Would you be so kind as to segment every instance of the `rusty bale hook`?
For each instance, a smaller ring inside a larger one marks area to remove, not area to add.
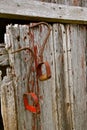
[[[40,112],[40,107],[38,98],[36,94],[32,92],[30,93],[24,93],[23,97],[25,109],[31,112],[36,114]],[[30,96],[32,98],[34,105],[30,105],[28,100],[28,96]]]

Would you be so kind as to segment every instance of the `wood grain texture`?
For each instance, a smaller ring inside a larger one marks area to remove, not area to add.
[[[63,49],[63,40],[60,24],[54,24],[53,27],[53,31],[54,47],[54,55],[55,71],[55,88],[56,96],[57,110],[58,116],[57,114],[58,129],[64,130],[66,126],[65,125],[66,120],[63,119],[66,119],[65,110],[64,112],[65,105],[64,101],[65,97],[65,93],[64,82],[64,63],[62,62],[64,62],[63,58],[64,60]]]
[[[72,71],[72,74],[70,78],[72,77],[73,82],[72,82],[73,84],[69,86],[73,86],[73,88],[71,87],[69,87],[73,89],[71,89],[71,93],[73,94],[73,102],[72,102],[74,106],[74,117],[75,121],[74,119],[75,129],[78,130],[84,130],[82,129],[86,130],[87,127],[86,124],[85,120],[87,120],[86,108],[86,104],[87,100],[86,99],[87,95],[86,90],[86,61],[85,57],[86,41],[86,30],[85,26],[70,26],[69,29],[71,33],[70,34],[70,42],[71,40],[70,44],[71,48],[70,46],[71,54],[71,66],[72,66],[70,71]],[[79,124],[81,125],[78,125]]]
[[[63,130],[86,130],[87,126],[86,125],[87,116],[86,111],[86,96],[87,98],[86,89],[86,61],[85,57],[86,39],[86,30],[85,26],[73,25],[54,24],[48,41],[44,52],[44,60],[48,60],[51,66],[52,76],[52,78],[48,81],[43,82],[39,82],[40,91],[40,95],[41,115],[37,117],[37,128],[41,129],[42,130],[52,130],[56,129]],[[24,92],[28,91],[26,85],[27,87],[27,80],[23,77],[27,77],[26,72],[30,72],[28,71],[30,60],[27,66],[24,60],[25,58],[25,52],[21,52],[13,55],[13,59],[10,55],[10,63],[13,69],[16,76],[16,96],[17,110],[18,116],[17,114],[18,124],[18,130],[25,129],[23,128],[29,129],[28,128],[32,129],[33,124],[32,123],[32,118],[33,120],[32,114],[24,110],[22,96]],[[11,42],[12,48],[7,50],[11,56],[10,51],[15,50],[21,47],[29,45],[31,47],[32,47],[31,40],[27,34],[28,34],[29,30],[28,26],[24,25],[25,26],[19,26],[17,25],[13,26],[9,25],[7,28],[7,34],[9,34],[9,39],[8,46]],[[35,28],[30,31],[34,39],[33,40],[34,44],[38,46],[40,48],[44,39],[47,29],[46,27],[42,26],[38,27],[40,28]],[[26,58],[30,59],[30,57],[26,55]],[[28,125],[27,120],[29,120],[29,124]],[[20,36],[20,41],[18,37],[18,36]],[[36,92],[38,91],[33,90]],[[34,77],[35,79],[35,74]],[[84,110],[83,108],[84,105]]]
[[[29,66],[30,62],[28,61],[26,64],[25,59],[25,58],[29,58],[30,60],[30,56],[26,55],[25,55],[24,51],[22,52],[17,53],[15,54],[11,54],[11,52],[16,50],[21,47],[23,47],[29,45],[29,38],[28,34],[29,32],[29,28],[24,26],[19,25],[21,26],[15,25],[13,28],[10,24],[7,28],[7,36],[9,33],[9,38],[10,44],[8,41],[7,43],[7,47],[10,57],[9,55],[10,63],[11,67],[12,65],[13,72],[16,77],[15,79],[16,87],[15,85],[16,94],[16,98],[17,112],[18,128],[18,130],[22,130],[22,129],[24,130],[25,128],[27,129],[31,129],[32,127],[32,114],[27,111],[26,112],[24,106],[23,101],[23,94],[28,91],[27,88],[27,77],[29,70]],[[11,43],[12,47],[12,48],[9,49],[9,46]],[[26,36],[26,38],[24,41],[24,37]]]
[[[45,33],[47,32],[47,28],[43,26],[33,29],[29,32],[29,28],[27,25],[21,26],[16,25],[14,26],[9,25],[7,28],[7,34],[9,37],[9,38],[10,43],[8,42],[7,43],[7,49],[9,53],[10,63],[13,69],[13,71],[16,77],[14,81],[16,82],[15,91],[16,89],[16,96],[17,114],[18,126],[18,130],[24,130],[25,128],[28,130],[30,129],[31,130],[34,124],[33,124],[34,122],[32,113],[29,112],[24,109],[23,100],[23,94],[26,92],[28,92],[27,85],[27,76],[28,76],[30,72],[29,73],[30,66],[29,68],[30,60],[31,60],[29,54],[27,56],[25,52],[20,52],[12,55],[11,52],[12,51],[16,50],[21,47],[28,46],[32,48],[33,43],[32,43],[34,40],[34,44],[38,46],[38,52],[39,52],[44,39],[46,37]],[[54,130],[58,129],[57,120],[57,112],[56,95],[55,80],[54,75],[55,77],[55,67],[54,62],[53,43],[53,38],[52,33],[51,31],[50,37],[47,43],[44,53],[44,61],[48,60],[51,66],[52,74],[52,78],[47,81],[41,82],[39,82],[40,95],[41,99],[40,97],[41,112],[40,117],[38,114],[37,117],[37,123],[35,123],[35,129],[36,127],[40,130]],[[29,38],[29,33],[34,37],[33,41],[31,40],[33,39]],[[31,74],[31,80],[33,76],[34,80],[36,80],[35,75],[34,75]],[[9,50],[9,43],[10,45],[11,42],[12,49],[11,47]],[[34,90],[32,90],[36,93],[38,93],[34,87]],[[25,58],[27,58],[28,62],[25,61]],[[29,40],[30,42],[32,44],[29,44]],[[36,84],[35,86],[37,87]],[[18,38],[19,37],[21,38]]]
[[[50,130],[54,130],[58,129],[58,124],[57,126],[58,121],[57,116],[57,111],[56,96],[55,78],[55,66],[54,59],[53,44],[54,42],[53,41],[52,30],[46,46],[44,52],[44,61],[48,61],[50,65],[51,69],[51,75],[52,75],[51,79],[47,80],[49,81],[40,82],[40,88],[41,94],[43,98],[42,102],[44,102],[41,105],[41,118],[42,126],[43,130],[47,130],[45,129],[49,130],[52,129]],[[42,41],[43,41],[46,34],[47,28],[43,26],[42,28],[42,32],[40,36],[40,43],[42,43]]]
[[[1,43],[3,44],[0,44],[0,66],[2,66],[9,65],[9,60],[8,53],[5,48],[5,44]]]
[[[38,21],[56,22],[67,23],[74,23],[83,24],[87,24],[87,10],[86,8],[70,6],[60,5],[55,4],[51,3],[52,4],[48,3],[41,2],[35,1],[19,1],[13,0],[12,2],[4,0],[5,1],[0,1],[0,18],[9,18],[18,19],[22,19]]]
[[[16,111],[15,96],[15,89],[14,85],[15,87],[13,80],[13,78],[11,72],[9,72],[11,73],[7,72],[7,75],[6,75],[1,83],[1,109],[3,121],[4,127],[5,130],[10,130],[14,129],[12,130],[17,130],[17,118]],[[9,68],[8,67],[7,71],[11,70]]]
[[[52,29],[48,43],[46,47],[46,51],[44,53],[44,59],[48,60],[51,66],[52,76],[52,77],[49,81],[45,81],[44,83],[39,82],[40,90],[40,98],[41,114],[37,119],[37,129],[46,130],[73,130],[71,129],[78,130],[86,130],[87,128],[87,122],[86,124],[87,118],[87,83],[87,71],[87,65],[86,67],[87,61],[86,55],[87,53],[86,51],[87,45],[86,39],[87,35],[87,27],[82,25],[78,25],[66,24],[67,25],[59,24],[53,24]],[[22,47],[28,45],[32,47],[29,40],[26,32],[28,31],[28,30],[27,26],[20,26],[20,28],[17,24],[16,26],[11,26],[7,27],[9,28],[6,35],[9,35],[10,41],[8,42],[12,43],[12,50],[8,49],[9,53],[11,66],[15,66],[15,72],[17,77],[16,82],[16,93],[17,109],[18,113],[17,117],[18,121],[18,130],[24,130],[25,128],[31,130],[33,125],[32,122],[32,115],[24,110],[22,101],[21,96],[25,90],[26,91],[27,91],[26,84],[26,79],[23,83],[22,76],[26,76],[24,74],[28,70],[28,66],[26,66],[24,60],[22,59],[24,56],[24,52],[11,56],[10,51],[14,50],[21,46]],[[34,43],[40,47],[44,38],[45,34],[46,30],[47,31],[46,27],[42,26],[41,27],[33,29],[31,31],[34,35]],[[61,4],[70,5],[81,6],[85,6],[86,8],[87,3],[85,0],[81,1],[82,0],[75,0],[71,1],[67,0],[51,0],[46,1],[44,0],[44,2],[51,2]],[[21,35],[21,42],[17,42],[17,36],[18,36]],[[23,41],[24,36],[27,36],[27,37],[26,41]],[[20,77],[17,75],[21,75],[21,78],[17,78]],[[21,87],[17,87],[21,85],[22,83]],[[37,19],[33,19],[36,20],[37,22]]]

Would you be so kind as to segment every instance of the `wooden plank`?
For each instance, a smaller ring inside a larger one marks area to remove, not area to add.
[[[20,115],[22,111],[23,114],[24,116],[24,120],[21,115],[21,119],[23,121],[19,123],[23,126],[22,127],[21,129],[25,129],[26,128],[27,130],[29,129],[31,130],[33,125],[32,113],[24,109],[23,99],[23,95],[25,92],[29,92],[28,87],[28,81],[27,79],[30,72],[30,63],[31,57],[28,52],[27,54],[26,51],[24,51],[19,53],[21,53],[21,60],[20,58],[21,62],[21,66],[20,64],[21,70],[21,78],[22,82],[21,80],[22,83],[21,90],[18,90],[19,93],[20,91],[20,95],[19,99],[21,96],[20,104],[20,108],[21,106],[22,104],[22,108],[19,109],[21,110]],[[19,37],[20,35],[20,39],[19,43],[21,48],[28,46],[30,47],[31,46],[29,40],[29,27],[25,25],[24,26],[20,25],[19,28],[19,33],[20,31]]]
[[[13,81],[12,72],[11,74],[11,70],[9,67],[7,70],[7,74],[4,78],[1,85],[1,111],[3,120],[4,128],[6,130],[10,130],[14,129],[12,130],[17,130],[17,115],[16,111],[15,96],[15,87],[14,87],[15,85]]]
[[[80,130],[84,129],[83,130],[87,129],[87,122],[86,124],[87,117],[87,104],[86,106],[87,102],[87,94],[86,87],[87,89],[86,82],[86,61],[85,57],[86,41],[86,30],[85,26],[77,26],[71,25],[69,28],[70,34],[69,32],[70,38],[71,54],[71,59],[72,73],[71,77],[72,76],[73,83],[74,84],[70,85],[74,87],[70,89],[72,89],[71,92],[73,95],[73,102],[72,102],[74,107],[73,112],[75,112],[71,114],[74,114],[74,127],[76,130]],[[70,61],[70,58],[69,59]]]
[[[39,81],[39,93],[41,110],[40,117],[38,121],[38,129],[43,130],[54,130],[58,129],[57,120],[57,113],[56,98],[55,77],[54,79],[55,73],[54,57],[53,48],[53,41],[52,30],[50,36],[50,37],[45,48],[44,52],[43,56],[44,54],[44,61],[48,61],[51,67],[52,78],[47,81]],[[34,36],[33,35],[34,39],[34,45],[37,45],[38,49],[38,52],[40,52],[41,46],[43,42],[45,37],[46,37],[47,27],[41,25],[41,26],[35,28],[31,30],[31,32]],[[39,118],[39,115],[38,116]]]
[[[55,22],[68,23],[74,23],[83,24],[87,24],[87,8],[83,7],[85,8],[72,6],[59,5],[51,3],[47,3],[35,1],[27,1],[29,0],[24,1],[24,0],[23,1],[19,0],[21,1],[14,0],[10,1],[2,0],[4,1],[0,1],[0,18],[5,18],[20,19],[24,20],[41,21]]]
[[[40,85],[41,91],[43,98],[42,110],[41,115],[41,121],[43,125],[43,129],[46,130],[54,130],[58,129],[58,124],[57,109],[56,94],[55,78],[55,68],[54,53],[53,48],[54,40],[52,34],[53,34],[52,30],[46,46],[45,48],[44,55],[44,61],[48,61],[50,65],[51,69],[51,75],[52,75],[51,79],[50,79],[47,81],[41,83],[40,81]],[[41,41],[43,41],[47,30],[46,27],[41,28],[43,29],[41,36],[42,37]]]
[[[63,44],[63,51],[64,55],[63,53],[64,57],[64,81],[65,95],[65,102],[64,100],[65,105],[64,112],[65,110],[66,120],[66,126],[67,130],[72,130],[72,120],[71,115],[72,115],[71,111],[71,107],[70,94],[69,79],[69,73],[68,75],[69,71],[68,73],[69,69],[68,59],[67,48],[67,43],[68,39],[66,29],[64,25],[61,25],[62,34]]]
[[[61,86],[59,82],[56,81],[60,78],[57,79],[56,74],[57,73],[60,75],[60,71],[61,71],[59,68],[57,72],[56,68],[56,67],[60,68],[60,64],[61,64],[59,60],[59,67],[58,65],[57,67],[58,64],[56,64],[57,60],[57,56],[58,56],[56,52],[59,52],[57,51],[61,50],[60,44],[58,44],[57,45],[58,40],[57,42],[58,38],[58,25],[56,24],[54,24],[52,28],[52,34],[53,40],[51,40],[50,44],[54,44],[50,46],[53,46],[51,54],[53,56],[52,67],[53,67],[52,70],[52,83],[53,81],[52,90],[52,98],[54,111],[53,112],[55,113],[53,113],[55,121],[56,127],[54,128],[59,130],[61,127],[61,114],[62,116],[61,111],[61,99],[60,94],[61,96],[60,86]],[[58,45],[58,49],[56,46]]]
[[[8,51],[9,55],[10,65],[12,68],[14,75],[14,82],[16,83],[15,90],[16,94],[16,98],[15,100],[17,107],[16,105],[17,113],[18,129],[18,130],[25,129],[25,128],[28,129],[32,129],[32,113],[29,112],[25,110],[23,100],[23,94],[26,92],[28,92],[27,87],[27,77],[29,70],[28,71],[30,63],[29,60],[26,64],[25,59],[29,58],[30,60],[30,56],[28,54],[26,55],[25,56],[24,52],[20,52],[15,54],[11,54],[12,51],[16,50],[21,47],[29,46],[29,37],[28,32],[29,34],[29,28],[25,26],[20,26],[22,25],[18,26],[18,25],[13,26],[9,25],[6,30],[6,35],[7,35],[9,40],[8,41],[7,43],[6,41],[6,48]],[[9,49],[10,44],[11,46]],[[24,40],[23,40],[24,38],[26,39]],[[26,36],[26,38],[24,37]],[[24,71],[21,71],[22,70]]]
[[[64,97],[65,99],[64,95],[65,95],[64,89],[65,91],[64,86],[64,73],[63,58],[63,44],[61,32],[61,28],[59,24],[54,24],[53,27],[53,31],[54,47],[54,56],[55,72],[55,78],[54,76],[55,80],[55,89],[56,95],[55,93],[56,97],[55,96],[56,100],[57,106],[57,111],[58,115],[57,116],[58,130],[64,130],[65,128],[65,119],[64,121],[65,117],[64,110],[65,109],[64,104]]]
[[[54,36],[53,34],[54,40],[54,46],[55,62],[55,79],[56,85],[55,83],[56,93],[57,108],[58,116],[58,129],[65,130],[65,129],[70,130],[72,130],[72,114],[71,107],[70,90],[69,81],[68,66],[69,68],[68,64],[68,60],[67,47],[67,35],[65,26],[61,24],[54,24],[53,28]]]
[[[75,129],[75,122],[74,109],[74,101],[73,88],[74,90],[73,85],[73,77],[72,72],[73,74],[72,70],[73,72],[72,67],[72,62],[71,49],[71,45],[70,32],[70,25],[66,25],[66,29],[67,43],[67,56],[68,68],[67,72],[68,70],[68,82],[69,94],[69,98],[70,102],[68,108],[70,110],[67,110],[71,112],[71,120],[70,125],[71,123],[71,129]]]

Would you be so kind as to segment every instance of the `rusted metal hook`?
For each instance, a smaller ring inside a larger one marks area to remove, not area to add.
[[[36,114],[40,112],[40,107],[38,98],[36,94],[34,93],[24,93],[23,97],[25,109],[33,113],[37,113]],[[34,106],[29,104],[28,97],[29,95],[33,100]]]
[[[37,73],[39,80],[44,81],[49,79],[50,77],[51,79],[51,71],[49,63],[46,61],[47,62],[43,62],[39,64],[38,63],[37,69]],[[44,75],[42,72],[42,66],[45,65],[45,66],[46,71]]]

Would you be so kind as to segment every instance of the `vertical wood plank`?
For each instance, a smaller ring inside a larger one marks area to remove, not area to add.
[[[14,85],[15,87],[13,80],[11,72],[11,70],[9,67],[7,70],[7,76],[5,76],[2,82],[1,87],[1,109],[3,121],[4,127],[5,130],[10,130],[14,129],[12,130],[17,130],[17,118],[16,111],[15,96],[15,89]]]
[[[73,85],[73,89],[74,105],[74,113],[71,114],[74,114],[75,124],[75,129],[78,130],[86,129],[87,128],[85,120],[86,120],[87,116],[87,114],[85,114],[86,110],[86,101],[87,103],[86,96],[87,98],[86,89],[86,66],[85,55],[86,39],[86,31],[85,26],[71,26],[70,29],[71,34],[70,32],[71,49],[71,58],[72,62],[71,63],[72,67],[72,71]]]
[[[72,72],[73,74],[72,66],[72,62],[71,49],[71,45],[70,32],[71,34],[70,29],[70,25],[66,25],[67,39],[67,54],[68,60],[67,58],[68,64],[68,80],[69,80],[68,84],[70,96],[69,99],[70,97],[69,111],[71,111],[71,117],[72,119],[71,124],[71,128],[74,129],[75,129],[75,121],[74,117],[75,119],[74,112],[74,102],[73,89],[73,79]]]
[[[58,116],[57,114],[58,118],[57,116],[58,120],[58,129],[61,130],[65,129],[64,124],[65,124],[65,120],[62,119],[66,118],[64,116],[64,110],[63,112],[64,106],[64,99],[63,101],[65,93],[63,93],[64,85],[64,72],[63,57],[63,47],[62,38],[61,29],[60,25],[54,24],[53,27],[53,33],[54,43],[54,47],[55,61],[54,60],[55,64],[55,84],[56,96],[57,108]]]
[[[47,81],[43,81],[41,82],[40,80],[39,85],[40,93],[40,97],[43,97],[38,100],[40,100],[41,110],[40,118],[41,122],[41,129],[43,130],[47,129],[49,130],[49,129],[53,130],[58,128],[57,123],[57,116],[56,107],[55,92],[54,94],[55,90],[55,80],[54,76],[55,76],[54,64],[54,60],[53,57],[54,59],[53,46],[53,38],[52,33],[51,31],[50,37],[45,48],[44,52],[43,56],[44,54],[44,61],[48,61],[51,67],[52,74],[52,78]],[[43,25],[39,26],[39,28],[37,27],[33,29],[34,39],[34,44],[37,45],[38,49],[38,52],[40,52],[41,46],[46,36],[47,29],[44,25],[42,26]]]
[[[70,107],[71,102],[70,101],[70,96],[69,83],[68,85],[69,81],[68,68],[68,62],[67,47],[67,35],[65,26],[61,24],[59,24],[57,25],[59,26],[55,25],[55,29],[54,38],[56,37],[54,45],[55,57],[55,61],[56,67],[55,65],[56,73],[56,78],[57,92],[58,97],[57,98],[58,112],[59,116],[58,114],[59,122],[59,129],[63,130],[67,129],[68,130],[72,129],[72,120],[71,115],[72,115]]]
[[[31,119],[32,115],[31,113],[25,110],[23,102],[23,94],[26,92],[28,92],[27,87],[27,70],[28,72],[27,67],[28,69],[30,63],[29,60],[27,64],[25,61],[25,57],[27,60],[27,58],[31,59],[30,58],[28,53],[26,56],[24,52],[14,53],[16,54],[11,54],[11,52],[16,50],[22,47],[30,46],[29,45],[29,29],[27,25],[27,27],[25,26],[21,26],[16,25],[12,26],[8,26],[7,29],[7,33],[9,38],[9,42],[7,43],[7,47],[10,57],[9,55],[10,61],[10,65],[12,66],[13,72],[16,77],[15,76],[16,87],[15,85],[16,93],[16,98],[17,112],[18,128],[18,130],[25,129],[31,129],[32,127],[31,121],[32,121]],[[10,43],[12,47],[9,49],[8,47]],[[29,123],[26,122],[29,121]],[[25,37],[26,35],[26,39]]]
[[[57,112],[56,96],[55,79],[55,68],[54,57],[53,46],[54,40],[53,42],[53,38],[52,34],[53,36],[52,30],[48,41],[47,40],[47,44],[45,48],[44,55],[44,61],[48,61],[51,67],[51,71],[52,75],[51,79],[50,79],[47,81],[40,82],[41,92],[43,96],[42,112],[41,113],[42,121],[44,130],[46,129],[49,130],[54,130],[58,129],[57,123],[58,125]],[[41,35],[43,36],[47,35],[46,34],[46,30],[47,31],[46,27],[43,27],[42,25],[42,30],[43,30]],[[44,36],[43,38],[41,41],[45,40],[44,39]]]
[[[27,79],[27,78],[30,72],[29,73],[30,69],[29,71],[30,64],[30,60],[31,60],[29,55],[30,54],[25,51],[27,50],[20,52],[21,54],[21,78],[22,82],[21,80],[22,83],[21,90],[19,90],[20,92],[21,102],[22,108],[21,106],[21,111],[24,115],[24,119],[21,119],[24,121],[20,123],[23,124],[22,129],[26,129],[24,128],[28,129],[32,129],[32,113],[26,110],[25,110],[23,102],[23,94],[27,92],[29,92],[28,88],[27,84],[28,86]],[[20,33],[19,37],[20,35],[20,48],[23,48],[29,46],[27,47],[31,47],[29,45],[29,27],[25,25],[22,26],[21,24],[19,27]]]
[[[25,54],[24,52],[20,52],[13,55],[13,58],[10,59],[10,62],[13,69],[14,73],[16,77],[16,81],[15,81],[17,86],[16,87],[16,92],[17,114],[18,126],[18,130],[25,129],[31,129],[32,123],[32,119],[30,114],[25,112],[24,108],[23,101],[22,97],[24,92],[28,91],[26,87],[26,80],[23,81],[24,77],[26,77],[26,70],[27,72],[25,61],[24,63]],[[46,130],[44,129],[51,130],[56,130],[58,126],[57,127],[57,122],[56,99],[56,95],[53,93],[51,92],[56,91],[55,86],[55,79],[53,76],[52,79],[47,80],[49,81],[40,82],[40,85],[39,85],[42,92],[41,95],[43,97],[43,101],[41,100],[39,101],[43,102],[41,105],[41,123],[42,128],[40,129]],[[9,38],[12,45],[11,51],[8,49],[10,54],[12,50],[13,51],[18,49],[18,48],[26,46],[26,44],[29,45],[29,38],[27,35],[28,34],[30,33],[27,32],[28,28],[27,26],[20,26],[17,25],[13,26],[8,26],[7,30],[10,37]],[[48,60],[51,66],[52,74],[55,75],[54,61],[53,44],[53,40],[52,31],[49,40],[45,49],[44,56],[44,61],[47,60]],[[34,29],[34,40],[35,44],[38,44],[38,46],[42,46],[39,44],[42,44],[45,37],[44,31],[46,34],[46,27],[42,26],[42,32],[39,32],[39,30]],[[25,40],[24,42],[25,36],[28,37],[28,39],[25,43]],[[28,124],[26,119],[30,120],[29,121],[29,124]],[[28,67],[30,66],[27,63]],[[10,55],[12,55],[11,53]]]
[[[63,48],[64,56],[64,80],[65,94],[65,103],[64,101],[65,105],[65,109],[64,109],[66,117],[64,118],[66,118],[66,122],[65,123],[66,129],[71,130],[72,128],[72,123],[71,114],[70,103],[71,105],[70,100],[70,95],[69,84],[68,85],[69,81],[68,68],[69,70],[68,66],[68,62],[67,47],[67,34],[66,29],[64,25],[61,25],[62,35],[63,42],[62,40],[63,44]]]

